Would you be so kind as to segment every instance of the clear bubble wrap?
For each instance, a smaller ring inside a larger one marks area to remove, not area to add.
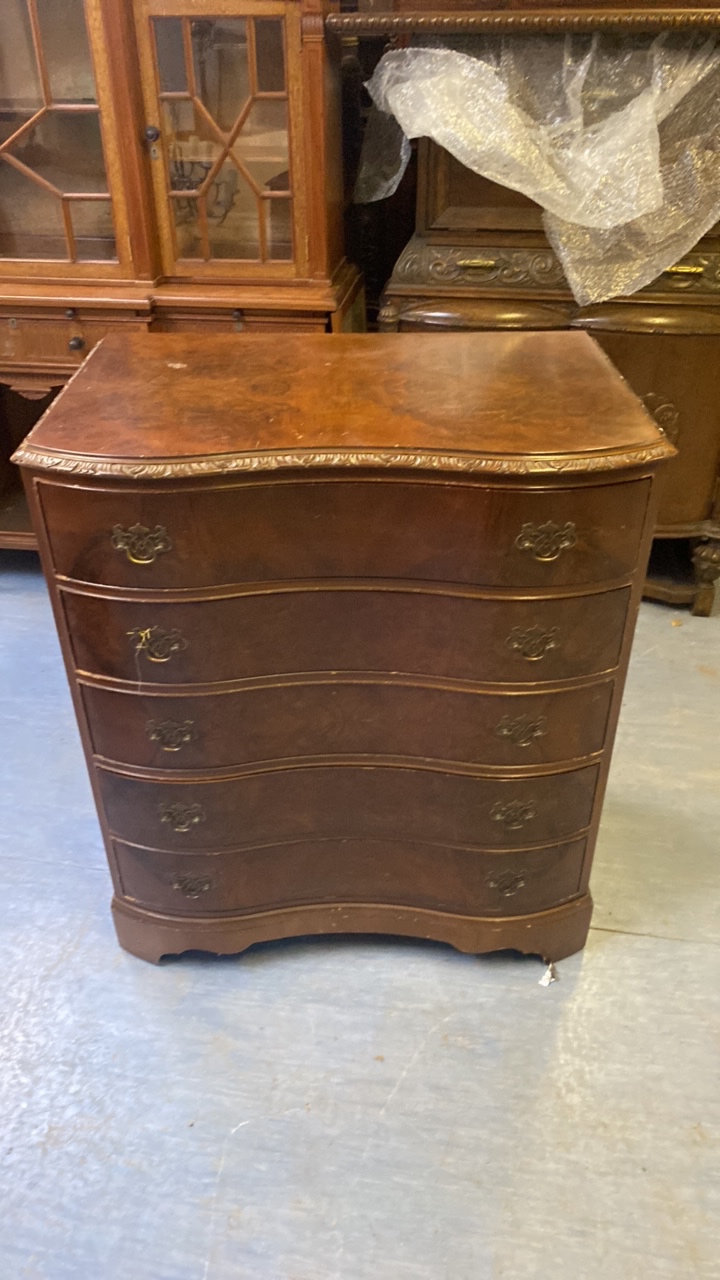
[[[491,180],[524,193],[542,206],[546,233],[561,262],[575,299],[582,305],[636,292],[687,253],[720,217],[720,39],[689,33],[626,37],[597,33],[591,35],[495,36],[425,41],[384,54],[367,86],[374,104],[366,135],[355,194],[358,203],[385,198],[396,189],[409,159],[409,138],[429,136],[469,168]]]

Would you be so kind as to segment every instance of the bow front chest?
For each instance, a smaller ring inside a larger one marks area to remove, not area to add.
[[[653,521],[653,470],[672,449],[591,339],[576,333],[466,334],[109,338],[99,346],[19,450],[86,751],[115,888],[113,911],[121,945],[150,960],[191,948],[229,954],[266,939],[327,932],[374,932],[440,939],[471,953],[509,947],[557,960],[583,946],[592,913],[587,881]]]

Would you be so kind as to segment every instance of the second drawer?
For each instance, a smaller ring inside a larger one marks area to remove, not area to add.
[[[379,590],[351,588],[259,592],[222,599],[141,602],[62,592],[76,666],[81,671],[122,680],[137,685],[210,683],[293,673],[332,672],[416,674],[482,682],[534,683],[591,675],[613,669],[618,662],[629,597],[628,588],[587,596],[552,599],[483,599],[469,595],[394,588]]]
[[[153,696],[81,686],[94,752],[108,760],[140,767],[190,771],[234,766],[255,762],[329,755],[380,755],[452,761],[500,766],[519,766],[570,761],[598,752],[603,746],[613,686],[612,680],[568,691],[519,694],[469,693],[446,689],[372,681],[317,681],[266,684],[237,693]]]

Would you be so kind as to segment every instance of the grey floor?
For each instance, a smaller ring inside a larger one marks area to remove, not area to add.
[[[234,960],[188,957],[153,968],[117,949],[108,910],[110,887],[44,587],[31,556],[0,556],[0,887],[0,1277],[4,1280],[644,1280],[720,1278],[720,742],[720,617],[704,620],[647,603],[642,610],[594,873],[595,917],[586,952],[558,965],[559,981],[543,988],[541,962],[507,955],[475,960],[435,945],[379,939],[303,941],[266,945]]]

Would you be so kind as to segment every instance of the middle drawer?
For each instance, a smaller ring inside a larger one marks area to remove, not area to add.
[[[552,692],[520,694],[474,693],[422,685],[329,679],[261,685],[237,693],[151,696],[81,685],[94,752],[112,762],[156,769],[193,771],[284,759],[334,755],[373,755],[429,759],[503,766],[517,766],[570,761],[599,751],[603,745],[613,685],[609,680],[583,688]]]

